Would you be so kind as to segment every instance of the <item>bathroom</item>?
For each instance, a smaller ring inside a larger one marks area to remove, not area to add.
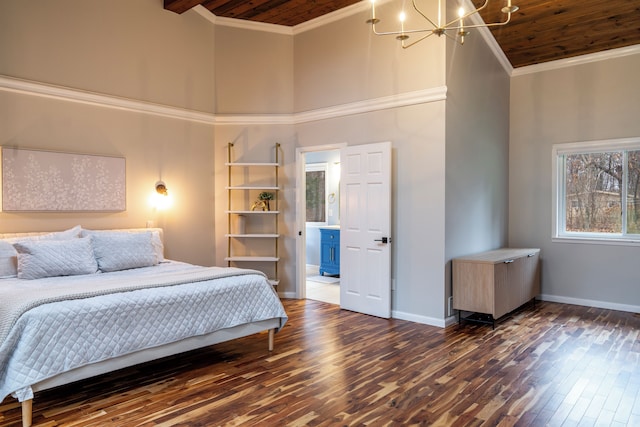
[[[310,299],[318,300],[335,304],[339,304],[339,270],[340,266],[339,253],[339,229],[340,199],[339,194],[340,172],[340,150],[328,150],[305,153],[306,187],[306,257],[307,279],[306,296]],[[324,235],[325,249],[322,251],[321,238],[321,228]]]

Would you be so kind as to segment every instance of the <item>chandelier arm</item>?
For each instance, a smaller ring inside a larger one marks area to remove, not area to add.
[[[378,32],[375,28],[375,26],[373,26],[373,33],[376,35],[398,35],[407,34],[422,33],[427,32],[431,33],[429,35],[433,34],[433,29],[416,29],[412,30],[396,31],[382,32]]]
[[[424,13],[420,10],[416,3],[416,0],[412,0],[412,3],[415,10],[424,18],[435,28],[439,28],[437,24],[436,24]]]
[[[465,19],[474,14],[478,13],[482,10],[488,6],[489,0],[485,0],[484,4],[480,7],[472,10],[468,12],[462,16],[455,19],[445,24],[443,28],[447,28],[456,23],[462,21],[460,20]],[[465,26],[465,28],[469,28],[469,26]]]
[[[430,32],[430,33],[425,35],[414,41],[410,43],[405,45],[404,40],[402,41],[401,45],[403,49],[406,49],[410,47],[431,36],[435,33],[434,32]]]
[[[505,21],[497,23],[485,24],[465,25],[464,28],[466,29],[473,28],[492,27],[499,26],[503,26],[509,23],[511,18],[511,13],[509,13],[507,18]]]

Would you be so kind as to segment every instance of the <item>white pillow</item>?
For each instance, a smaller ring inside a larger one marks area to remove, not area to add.
[[[95,235],[99,233],[121,233],[135,234],[146,233],[151,233],[152,244],[157,257],[158,263],[165,261],[164,254],[164,248],[162,240],[159,229],[145,229],[140,228],[136,229],[126,229],[104,230],[94,230],[82,229],[81,236],[91,236]]]
[[[152,232],[135,233],[121,232],[98,232],[91,234],[92,243],[96,261],[100,270],[104,272],[109,272],[151,266],[155,265],[159,263],[158,257],[152,242]]]
[[[12,244],[4,240],[0,240],[0,278],[5,278],[16,277],[17,273],[17,254],[15,249]]]
[[[63,240],[40,240],[17,243],[14,246],[18,254],[17,277],[21,279],[36,279],[57,276],[67,276],[97,273],[98,268],[91,243],[91,238],[79,238]]]
[[[15,243],[29,242],[47,240],[63,240],[81,237],[80,236],[82,229],[79,225],[67,230],[63,231],[30,236],[14,237],[0,240],[0,278],[13,278],[17,276],[17,253],[13,245]]]

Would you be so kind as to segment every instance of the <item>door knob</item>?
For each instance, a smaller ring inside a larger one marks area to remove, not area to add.
[[[381,239],[376,239],[373,241],[379,242],[383,242],[381,243],[386,244],[390,242],[392,240],[386,237],[382,237]]]

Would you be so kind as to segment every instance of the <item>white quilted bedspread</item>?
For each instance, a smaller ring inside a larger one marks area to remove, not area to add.
[[[287,319],[283,306],[268,281],[261,274],[250,274],[177,285],[147,288],[79,299],[73,299],[40,305],[27,311],[19,317],[0,346],[0,401],[12,393],[22,400],[32,395],[30,386],[40,381],[81,366],[187,338],[246,323],[280,317],[282,327]],[[128,281],[138,276],[142,277],[150,272],[165,271],[172,274],[180,271],[201,268],[183,263],[169,262],[157,266],[103,274],[74,276],[74,280],[85,280],[88,290],[96,280],[112,280],[119,276]],[[41,280],[21,281],[14,279],[4,279],[0,286],[23,286],[22,291],[34,292]],[[54,286],[60,278],[55,280],[45,279],[47,286]]]

